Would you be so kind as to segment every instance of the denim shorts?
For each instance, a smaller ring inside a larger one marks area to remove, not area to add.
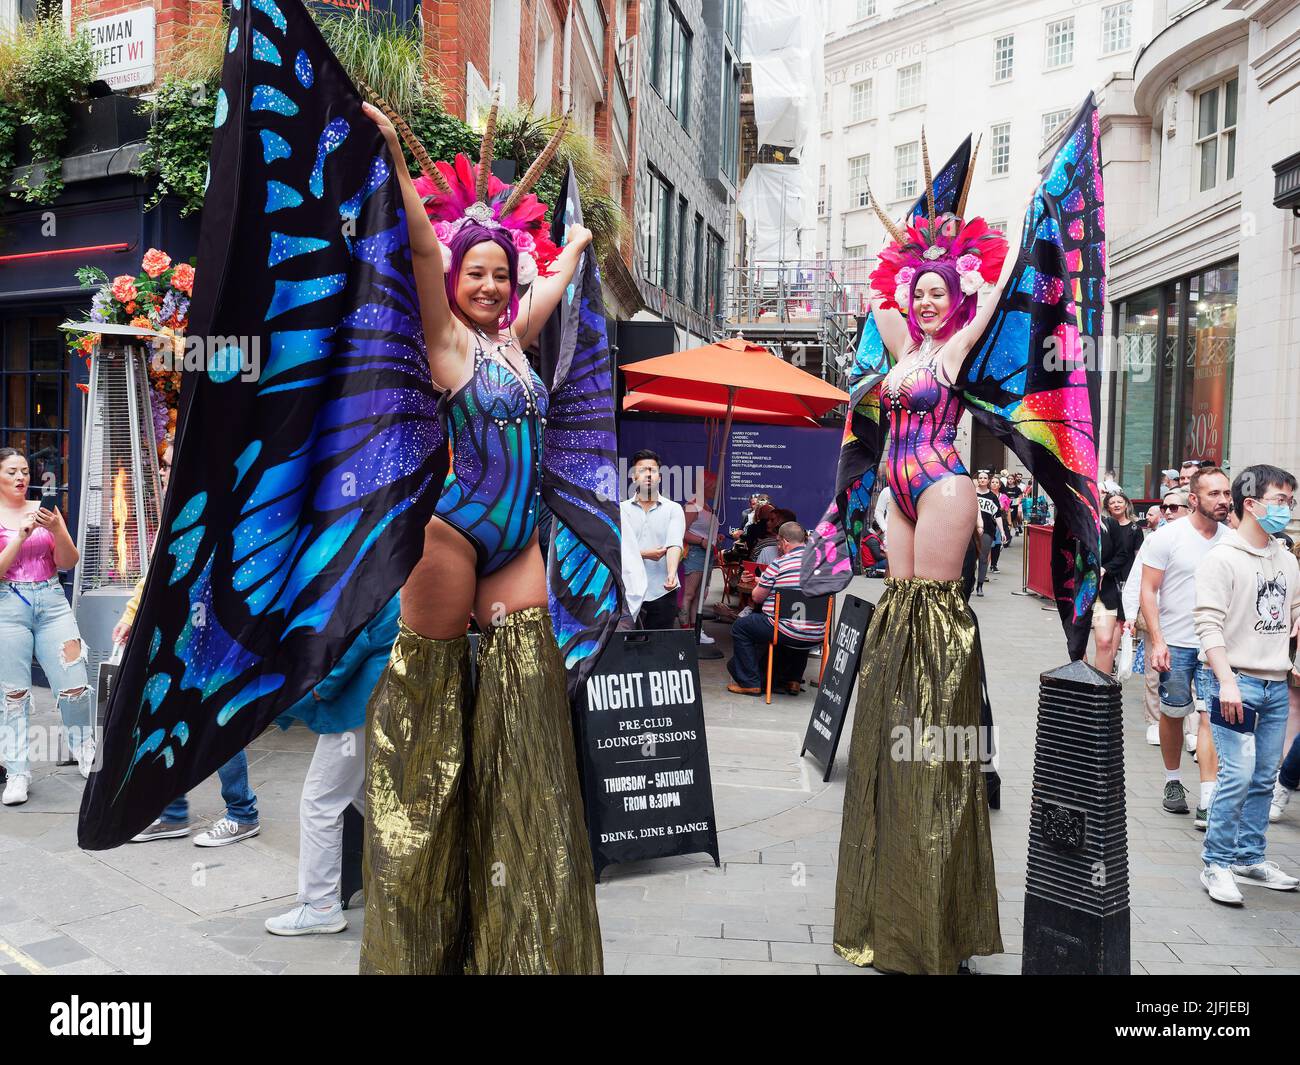
[[[1162,713],[1171,718],[1184,718],[1197,708],[1192,696],[1193,685],[1198,698],[1205,702],[1219,693],[1218,682],[1212,670],[1198,660],[1198,648],[1171,646],[1169,650],[1171,670],[1159,674],[1159,693]]]
[[[682,565],[684,572],[689,573],[703,573],[706,555],[706,549],[698,545],[691,545],[689,553]]]

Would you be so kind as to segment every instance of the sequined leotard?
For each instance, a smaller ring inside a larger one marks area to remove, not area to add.
[[[541,490],[541,462],[544,430],[549,402],[548,392],[538,375],[529,367],[530,383],[523,383],[509,366],[488,351],[489,344],[502,351],[507,345],[475,335],[474,374],[462,388],[443,398],[441,405],[451,452],[451,466],[435,513],[464,534],[477,551],[479,575],[495,572],[518,555],[530,542],[536,529]]]
[[[922,492],[943,478],[968,475],[955,445],[957,429],[963,410],[959,396],[940,380],[936,351],[932,350],[895,382],[887,378],[881,389],[883,409],[889,420],[889,445],[886,460],[886,476],[895,504],[911,522],[917,521],[917,506]]]

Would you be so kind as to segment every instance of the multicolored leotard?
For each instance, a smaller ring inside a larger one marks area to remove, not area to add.
[[[441,401],[451,453],[451,466],[435,513],[463,533],[477,551],[479,575],[495,572],[518,555],[530,542],[535,532],[541,492],[541,459],[549,396],[539,376],[529,367],[530,383],[523,383],[500,354],[510,348],[522,359],[517,347],[475,335],[474,374],[464,386]],[[495,346],[495,354],[488,352],[488,345]]]
[[[913,367],[894,380],[887,377],[881,388],[882,408],[888,418],[890,440],[886,460],[886,476],[894,502],[911,522],[917,521],[917,507],[922,492],[943,478],[968,475],[955,445],[958,425],[963,411],[961,400],[954,391],[940,380],[936,351],[931,350]]]

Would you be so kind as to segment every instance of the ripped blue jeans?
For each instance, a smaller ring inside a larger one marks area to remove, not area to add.
[[[93,704],[88,682],[85,647],[63,588],[55,577],[43,582],[20,582],[0,581],[0,731],[0,758],[11,775],[29,774],[29,720],[32,702],[30,693],[33,653],[55,692],[70,747],[75,751],[92,734]],[[45,744],[46,758],[54,759],[55,744]]]

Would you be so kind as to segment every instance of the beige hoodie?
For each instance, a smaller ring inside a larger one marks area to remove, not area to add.
[[[1234,530],[1211,549],[1195,570],[1196,604],[1193,613],[1195,627],[1203,650],[1225,646],[1230,667],[1263,680],[1283,680],[1291,668],[1289,634],[1300,612],[1300,563],[1272,536],[1265,547],[1252,547]]]

